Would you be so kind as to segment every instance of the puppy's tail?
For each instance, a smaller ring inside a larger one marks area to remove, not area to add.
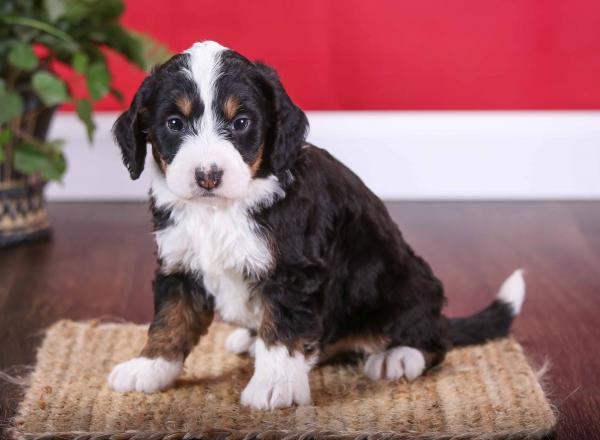
[[[454,346],[463,346],[482,343],[489,340],[507,335],[513,320],[519,313],[525,296],[525,282],[523,276],[523,270],[519,269],[514,272],[502,284],[495,300],[488,307],[473,315],[465,318],[449,318],[451,339]]]

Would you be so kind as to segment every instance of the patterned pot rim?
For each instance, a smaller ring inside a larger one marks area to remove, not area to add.
[[[33,177],[29,176],[29,177],[21,179],[17,179],[9,181],[4,182],[0,182],[0,198],[5,194],[10,194],[14,193],[18,195],[26,193],[33,191],[37,191],[41,190],[46,186],[46,182],[38,178]]]
[[[0,183],[0,246],[7,246],[47,238],[50,234],[50,228],[43,190],[46,183],[38,178],[27,178]]]

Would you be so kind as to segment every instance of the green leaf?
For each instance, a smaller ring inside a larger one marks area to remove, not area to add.
[[[21,143],[16,146],[14,154],[14,167],[19,171],[26,174],[32,174],[39,171],[43,178],[47,180],[60,180],[66,169],[66,159],[61,151],[56,151],[55,147],[51,145],[47,145],[47,149],[44,151],[29,143]]]
[[[18,93],[14,92],[9,92],[3,91],[0,95],[0,100],[2,103],[0,106],[0,123],[7,122],[18,116],[22,113],[23,109],[23,101],[21,97]]]
[[[26,71],[30,71],[35,68],[38,64],[38,59],[32,49],[31,44],[20,42],[13,46],[8,55],[8,61],[15,67],[22,70]]]
[[[73,22],[77,22],[83,19],[88,18],[105,21],[116,19],[124,12],[124,4],[122,0],[89,0],[85,1],[79,0],[67,0],[65,18]]]
[[[89,58],[88,55],[82,52],[78,52],[74,54],[72,61],[72,65],[75,71],[81,74],[85,73],[85,71],[87,67],[89,62]]]
[[[0,161],[1,163],[4,159],[4,149],[2,148],[1,147],[10,141],[12,137],[12,133],[10,129],[6,128],[0,131]]]
[[[107,20],[110,19],[116,19],[121,16],[125,9],[124,0],[96,0],[97,4],[97,11],[101,17]]]
[[[122,26],[117,23],[110,23],[105,26],[107,39],[104,44],[119,53],[131,62],[142,69],[148,71],[157,64],[164,62],[173,55],[165,44],[159,43],[147,34],[131,31]]]
[[[42,147],[44,151],[51,153],[61,153],[62,155],[62,152],[65,142],[63,139],[57,139],[50,141],[42,142]]]
[[[68,0],[67,3],[68,3],[64,17],[71,22],[76,23],[83,19],[90,14],[90,5],[87,4],[88,2],[77,0]]]
[[[79,118],[84,124],[86,128],[87,136],[90,143],[93,141],[93,136],[96,126],[92,118],[92,106],[88,100],[78,100],[76,106],[76,112]]]
[[[59,78],[51,73],[43,71],[34,73],[32,80],[32,86],[44,104],[49,107],[62,103],[70,99],[69,97],[65,83]]]
[[[65,14],[66,10],[65,0],[44,0],[44,7],[48,16],[50,21],[54,22],[60,18]]]
[[[90,95],[93,100],[97,100],[103,97],[109,91],[110,76],[105,63],[100,61],[96,61],[89,66],[87,70],[86,77],[88,90]]]
[[[11,140],[12,137],[12,133],[10,129],[9,128],[5,128],[2,130],[0,130],[0,146],[1,146],[7,143]]]
[[[65,172],[67,168],[67,163],[65,155],[62,152],[53,156],[51,162],[51,166],[47,171],[42,170],[42,176],[48,180],[60,181]]]
[[[142,42],[143,58],[145,61],[145,71],[150,71],[153,67],[166,61],[174,55],[165,44],[158,43],[149,36],[144,34],[140,34],[141,42]]]

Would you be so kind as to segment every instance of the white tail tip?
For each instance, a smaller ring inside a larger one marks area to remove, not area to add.
[[[511,274],[503,283],[497,295],[497,299],[508,304],[512,307],[514,317],[519,314],[524,300],[526,287],[525,286],[525,281],[523,277],[524,269],[518,269]]]

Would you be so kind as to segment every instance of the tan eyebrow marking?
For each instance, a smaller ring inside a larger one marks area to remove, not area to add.
[[[179,109],[183,115],[189,118],[191,116],[192,110],[192,102],[188,97],[184,96],[177,98],[176,104]]]
[[[233,119],[239,109],[241,104],[238,98],[234,96],[228,96],[224,102],[223,106],[223,110],[224,114],[227,119]]]

